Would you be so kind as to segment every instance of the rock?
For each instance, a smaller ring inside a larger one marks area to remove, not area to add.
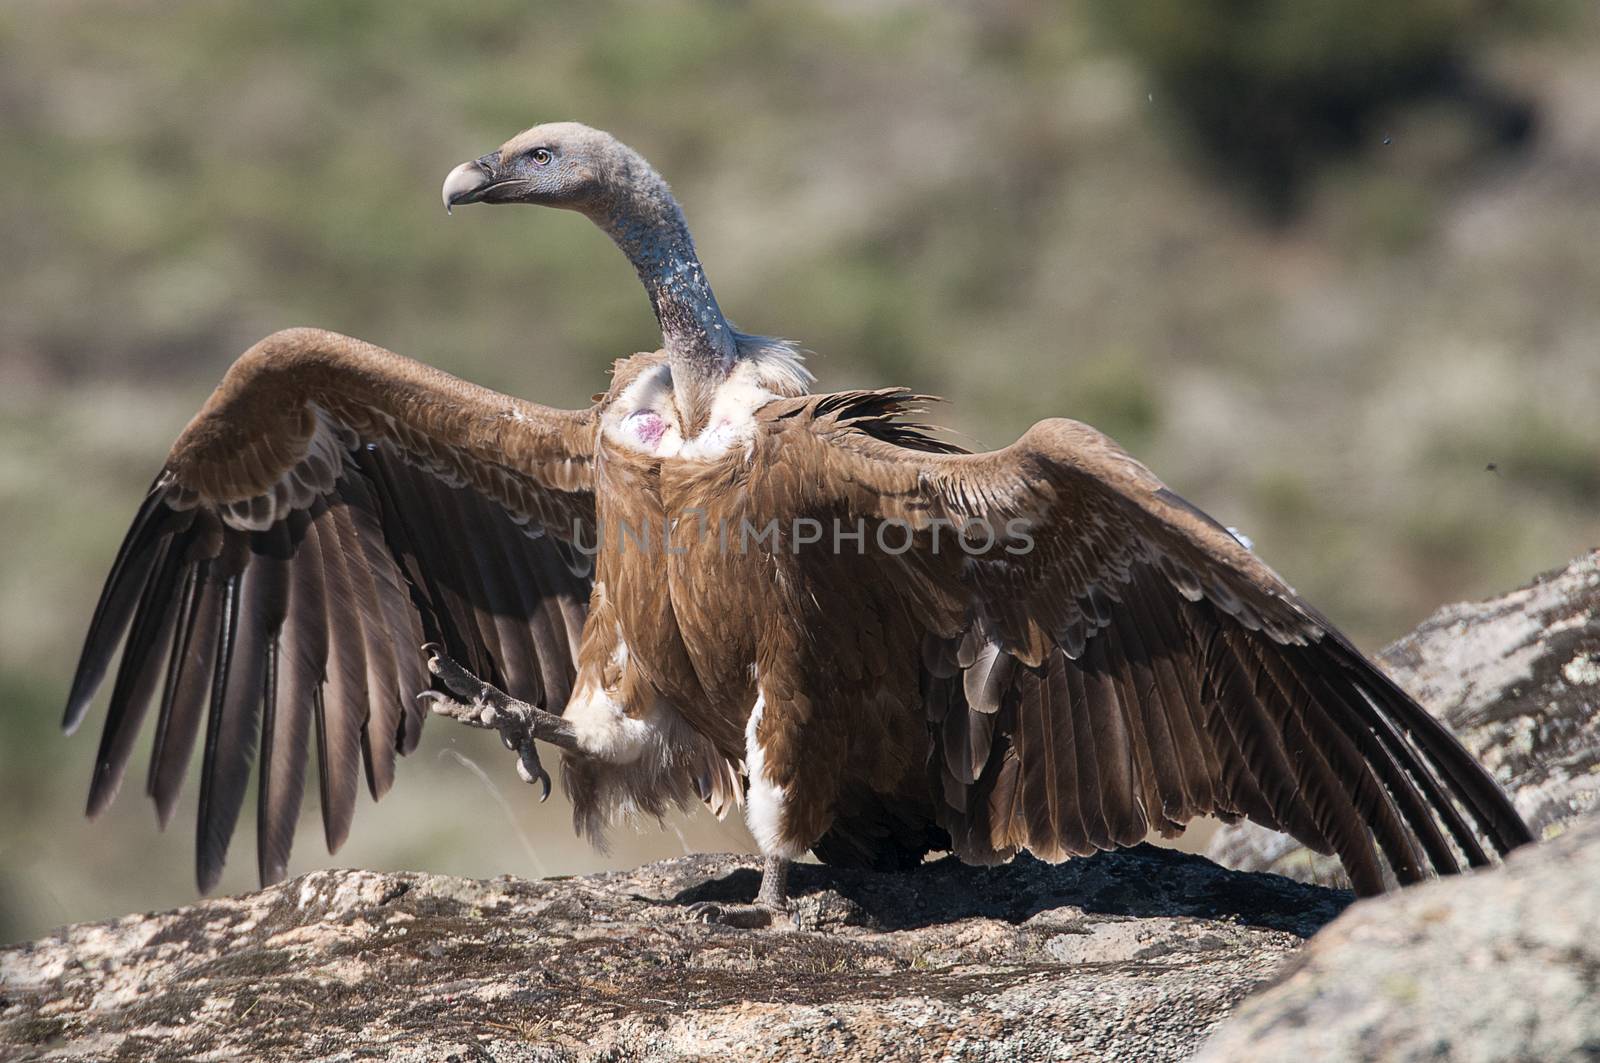
[[[105,923],[72,925],[43,940],[0,950],[0,1059],[600,1060],[1186,1058],[1253,988],[1270,985],[1207,1043],[1204,1058],[1547,1058],[1600,1055],[1600,945],[1600,819],[1571,826],[1600,800],[1600,551],[1499,600],[1444,608],[1382,659],[1506,783],[1534,828],[1557,839],[1514,854],[1507,866],[1348,906],[1349,894],[1272,875],[1224,870],[1202,858],[1147,846],[1051,866],[1025,857],[1001,868],[968,868],[948,859],[905,874],[797,867],[794,928],[738,931],[686,919],[693,901],[751,899],[759,877],[749,858],[696,856],[595,877],[534,881],[325,870],[249,895]],[[1237,864],[1333,878],[1279,835],[1229,828],[1212,851]]]
[[[1401,686],[1442,719],[1507,790],[1537,836],[1552,837],[1600,805],[1600,549],[1501,598],[1442,607],[1413,632],[1379,653],[1378,659]],[[1270,871],[1307,881],[1342,886],[1348,883],[1336,859],[1312,853],[1285,836],[1243,822],[1217,831],[1206,853],[1223,865],[1244,870]]]
[[[1437,881],[1357,904],[1306,945],[1281,983],[1248,1001],[1212,1038],[1197,1059],[1219,1063],[1256,1060],[1547,1060],[1600,1058],[1600,894],[1600,820],[1590,818],[1555,840],[1514,852],[1505,866],[1488,872]]]
[[[472,1060],[883,1059],[1014,1060],[1095,1056],[1183,1059],[1245,994],[1276,976],[1303,940],[1349,904],[1349,895],[1276,877],[1226,871],[1196,856],[1144,846],[1053,866],[1025,858],[1000,868],[968,868],[948,860],[908,873],[885,874],[797,867],[797,930],[740,931],[688,921],[684,907],[695,900],[751,899],[759,876],[748,858],[697,856],[648,865],[634,871],[563,880],[469,880],[413,873],[318,872],[245,896],[205,901],[176,911],[66,927],[49,938],[0,951],[0,1057],[75,1060],[170,1058]]]

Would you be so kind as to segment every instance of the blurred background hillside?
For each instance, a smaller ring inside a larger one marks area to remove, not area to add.
[[[1193,501],[1252,535],[1262,555],[1369,650],[1402,633],[1442,602],[1504,590],[1600,540],[1600,16],[1578,0],[1140,2],[535,4],[294,0],[263,4],[120,0],[9,0],[0,11],[0,587],[0,942],[70,921],[189,901],[194,789],[164,836],[134,780],[100,822],[80,818],[100,718],[69,741],[56,731],[70,666],[114,549],[166,448],[236,354],[271,329],[309,323],[357,335],[493,386],[558,405],[584,404],[613,357],[655,345],[649,308],[623,258],[580,217],[502,208],[439,209],[445,171],[537,121],[572,118],[613,130],[653,159],[680,193],[723,306],[743,327],[802,340],[823,387],[901,383],[953,399],[941,416],[977,445],[1003,445],[1043,415],[1070,415],[1102,426]],[[694,816],[593,854],[572,837],[565,808],[537,805],[491,737],[433,727],[382,805],[360,810],[350,845],[333,860],[323,853],[312,799],[292,870],[335,864],[486,875],[567,873],[748,842],[741,825]],[[225,890],[254,884],[250,822],[236,838]]]

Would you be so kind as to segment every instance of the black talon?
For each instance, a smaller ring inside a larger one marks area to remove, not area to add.
[[[540,766],[535,758],[536,772],[533,772],[535,779],[530,781],[537,781],[541,788],[541,793],[539,799],[540,803],[544,803],[549,797],[552,791],[551,779],[549,773]]]
[[[451,691],[468,700],[493,705],[498,708],[514,700],[503,692],[485,682],[448,656],[438,655],[428,661],[430,672],[442,680]]]

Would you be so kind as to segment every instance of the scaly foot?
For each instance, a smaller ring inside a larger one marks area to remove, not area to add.
[[[765,858],[761,882],[754,902],[749,904],[707,901],[694,903],[687,908],[686,915],[688,919],[746,929],[766,928],[774,925],[793,926],[794,922],[789,911],[787,887],[790,861],[782,857],[770,856]]]
[[[760,903],[744,904],[706,901],[693,904],[686,909],[685,916],[690,920],[742,929],[760,929],[789,924],[791,920],[787,908],[776,908]]]
[[[429,655],[428,668],[462,701],[436,690],[423,691],[416,697],[429,703],[433,712],[470,726],[497,730],[506,748],[518,754],[517,772],[525,782],[541,784],[541,802],[551,793],[550,775],[541,766],[535,743],[536,738],[556,739],[564,724],[560,717],[515,698],[479,679],[462,666],[445,655],[438,645],[430,643],[422,648]]]

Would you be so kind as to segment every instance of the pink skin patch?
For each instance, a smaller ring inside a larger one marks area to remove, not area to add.
[[[653,411],[641,411],[629,417],[627,423],[628,430],[641,442],[652,448],[659,444],[667,428],[666,420]]]

